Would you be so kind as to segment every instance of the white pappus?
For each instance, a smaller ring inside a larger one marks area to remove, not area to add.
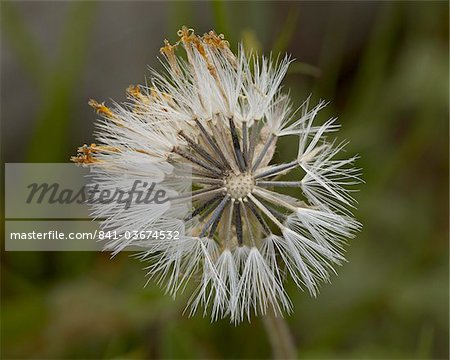
[[[241,46],[237,56],[233,53],[224,37],[213,32],[199,36],[184,26],[178,33],[180,40],[172,46],[167,40],[161,51],[165,70],[163,74],[153,71],[149,83],[144,86],[129,86],[128,103],[110,106],[91,100],[90,104],[102,117],[97,126],[96,137],[98,144],[81,146],[72,161],[92,168],[95,183],[102,189],[130,189],[136,180],[155,182],[161,188],[176,191],[169,204],[134,204],[126,209],[114,203],[93,203],[93,216],[103,219],[104,227],[118,232],[180,229],[182,234],[179,238],[142,238],[110,241],[106,247],[116,253],[132,245],[142,248],[141,259],[148,261],[147,274],[166,288],[167,293],[173,296],[195,283],[188,307],[190,315],[202,306],[204,315],[210,311],[212,319],[227,317],[233,322],[238,323],[254,314],[265,314],[269,307],[278,315],[292,311],[292,304],[283,286],[289,277],[301,288],[307,289],[312,296],[317,296],[319,283],[329,281],[335,266],[342,263],[345,242],[359,230],[360,224],[352,217],[351,210],[356,204],[352,197],[353,186],[361,182],[359,171],[353,167],[354,157],[342,160],[336,157],[346,145],[327,140],[328,134],[339,129],[334,118],[321,125],[313,123],[318,113],[326,104],[321,102],[310,110],[309,99],[294,111],[289,97],[281,91],[281,84],[290,63],[289,57],[275,59],[246,55]],[[277,163],[273,162],[277,141],[289,135],[299,147],[296,158]],[[285,175],[296,169],[304,174],[293,180],[286,180]],[[284,194],[287,187],[296,191],[297,197]],[[174,175],[173,168],[182,169]],[[177,52],[184,49],[184,56]],[[189,206],[182,200],[189,199]]]

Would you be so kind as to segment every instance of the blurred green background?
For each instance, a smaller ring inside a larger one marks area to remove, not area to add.
[[[185,24],[201,33],[213,29],[224,33],[235,48],[238,41],[263,53],[289,52],[296,59],[284,83],[298,105],[312,92],[313,103],[322,98],[331,102],[322,116],[338,116],[343,127],[338,138],[350,140],[349,153],[360,153],[365,182],[357,196],[360,205],[356,215],[365,227],[347,250],[347,262],[331,284],[324,285],[317,300],[288,285],[296,311],[287,320],[297,343],[299,358],[410,359],[449,359],[448,258],[448,167],[449,27],[447,2],[78,2],[1,2],[1,105],[3,162],[67,162],[79,144],[91,142],[95,115],[87,105],[88,98],[125,100],[124,90],[129,84],[144,83],[147,65],[161,68],[156,59],[163,39],[176,40],[176,30]],[[1,358],[270,358],[271,350],[260,318],[234,328],[227,320],[211,324],[208,318],[181,316],[186,299],[182,296],[174,302],[153,285],[144,288],[143,264],[125,254],[110,260],[107,253],[17,253],[1,251]],[[293,150],[288,142],[279,147],[277,157],[289,157]]]

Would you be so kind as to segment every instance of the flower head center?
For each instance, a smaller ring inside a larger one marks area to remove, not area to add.
[[[241,173],[239,174],[232,174],[228,175],[225,179],[225,186],[230,197],[234,199],[238,199],[245,198],[248,194],[252,192],[254,185],[254,180],[253,176],[249,173]]]

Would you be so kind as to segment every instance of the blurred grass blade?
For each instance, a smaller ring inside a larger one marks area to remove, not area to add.
[[[44,55],[39,48],[33,34],[29,31],[21,14],[17,7],[17,4],[9,1],[5,1],[0,3],[1,17],[1,28],[7,40],[30,77],[37,85],[42,86],[45,78],[45,73],[44,68],[45,60]]]
[[[353,100],[351,109],[348,110],[351,115],[347,117],[356,123],[360,122],[364,114],[370,113],[376,102],[376,97],[378,90],[384,88],[382,84],[385,78],[386,72],[389,66],[389,57],[397,45],[397,40],[392,34],[398,33],[399,21],[399,7],[397,3],[383,3],[380,7],[377,17],[376,25],[361,60],[361,66],[359,67],[357,77],[350,96]]]
[[[218,33],[223,33],[228,40],[233,43],[232,39],[232,35],[228,25],[229,25],[229,21],[228,21],[226,5],[225,1],[221,0],[215,0],[211,2],[214,18],[215,30]]]
[[[293,75],[308,75],[314,77],[319,77],[321,76],[321,72],[320,68],[317,67],[303,62],[296,61],[289,65],[288,74]]]
[[[52,71],[47,74],[46,84],[42,96],[42,107],[37,115],[36,128],[30,143],[27,160],[32,162],[43,161],[51,162],[66,161],[68,156],[65,151],[72,111],[72,102],[82,70],[91,28],[93,23],[95,2],[73,2],[61,41],[59,57],[54,66]]]
[[[418,341],[417,352],[417,359],[431,359],[433,354],[432,350],[433,348],[434,333],[434,329],[433,324],[425,323],[420,330],[420,333]]]
[[[298,23],[299,17],[300,12],[298,4],[291,6],[288,14],[283,26],[278,35],[276,39],[272,48],[274,54],[283,53],[287,50],[293,38]]]
[[[351,23],[347,19],[353,15],[354,11],[350,10],[347,11],[337,12],[330,20],[327,24],[324,39],[322,43],[318,65],[324,75],[321,80],[315,83],[312,94],[320,94],[320,98],[327,98],[331,99],[336,97],[337,92],[338,80],[341,73],[344,62],[344,56],[348,56],[348,50],[347,43],[349,39]]]
[[[261,42],[258,38],[256,32],[250,29],[246,29],[242,31],[241,36],[243,46],[244,50],[248,57],[251,54],[262,54],[262,49],[263,47]],[[255,64],[251,63],[250,65],[252,69],[252,66]]]
[[[172,41],[174,42],[178,40],[176,37],[177,31],[180,30],[183,25],[187,26],[189,28],[196,28],[196,24],[194,21],[193,8],[189,2],[185,1],[167,1],[168,13],[167,21],[168,27],[168,34],[172,37],[173,35]]]

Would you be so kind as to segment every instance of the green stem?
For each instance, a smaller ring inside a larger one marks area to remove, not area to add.
[[[292,334],[288,325],[284,318],[280,315],[275,314],[271,308],[269,308],[266,315],[262,317],[263,323],[272,348],[273,358],[276,359],[297,359],[298,357],[295,343]]]

